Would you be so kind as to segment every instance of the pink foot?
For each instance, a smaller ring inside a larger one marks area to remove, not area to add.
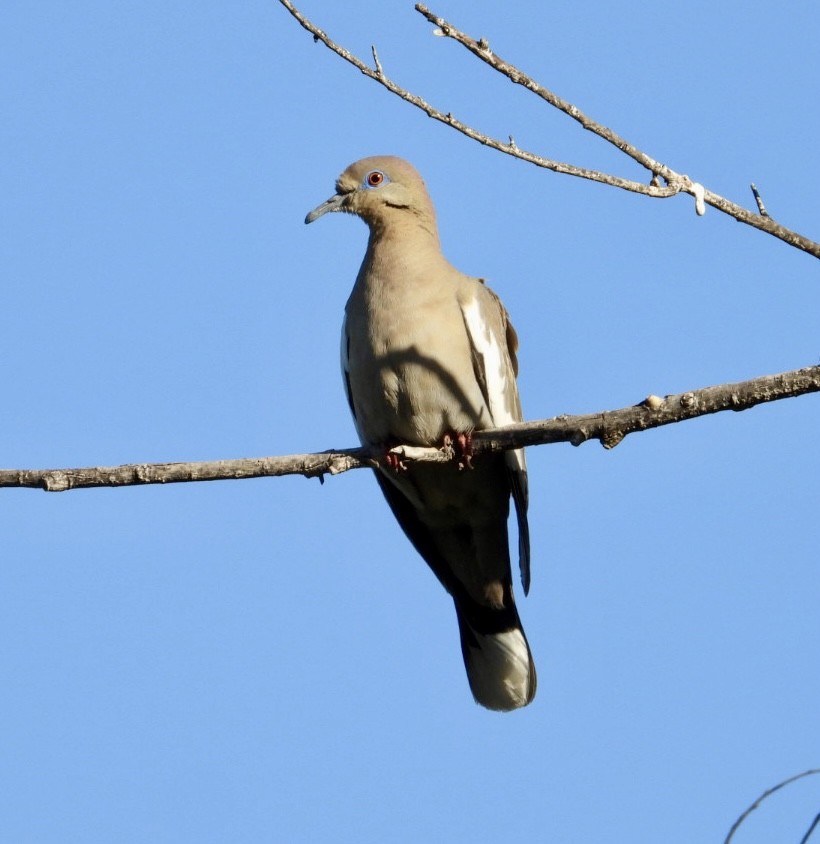
[[[384,459],[388,467],[398,474],[399,472],[407,470],[407,467],[399,455],[391,451],[387,451]]]

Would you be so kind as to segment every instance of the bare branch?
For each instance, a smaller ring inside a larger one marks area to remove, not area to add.
[[[488,136],[457,119],[450,113],[441,112],[419,96],[408,91],[387,77],[379,67],[375,70],[343,47],[334,42],[324,31],[310,21],[288,0],[278,0],[300,24],[318,40],[369,78],[380,83],[392,93],[420,109],[430,117],[485,145],[546,169],[583,178],[655,197],[670,197],[681,191],[681,186],[649,185],[545,158],[517,147],[511,138],[509,143]]]
[[[646,154],[611,130],[590,118],[574,105],[564,100],[491,51],[486,39],[474,40],[421,4],[415,7],[427,20],[436,25],[435,34],[454,39],[487,64],[579,122],[582,126],[610,143],[649,171],[651,177],[648,184],[549,159],[519,147],[512,139],[508,142],[489,136],[455,118],[451,113],[445,113],[435,108],[422,98],[401,87],[386,76],[378,62],[375,70],[329,38],[326,33],[310,21],[288,0],[279,0],[295,19],[318,40],[365,75],[381,84],[394,94],[425,112],[428,116],[441,122],[484,145],[548,170],[582,178],[656,198],[667,198],[682,192],[689,193],[695,198],[697,214],[703,214],[705,205],[709,205],[741,222],[768,233],[820,259],[820,244],[777,223],[767,214],[752,212],[705,188],[685,175],[675,171]]]
[[[740,826],[751,813],[760,806],[763,801],[779,790],[802,778],[820,773],[820,769],[815,768],[804,771],[796,775],[790,777],[763,792],[737,819],[731,828],[724,841],[724,844],[730,844],[735,833]],[[816,818],[806,835],[805,835],[801,844],[807,840],[817,822]]]
[[[737,383],[704,388],[666,397],[650,396],[639,404],[617,410],[521,423],[500,429],[473,432],[473,452],[477,454],[551,443],[568,442],[576,446],[588,440],[598,440],[606,449],[616,446],[629,434],[727,410],[741,411],[763,403],[820,391],[820,365]],[[0,469],[0,487],[37,488],[52,492],[91,487],[110,487],[294,475],[323,478],[325,474],[335,475],[352,469],[377,467],[386,455],[384,449],[355,448],[308,454],[200,462],[151,464],[133,464],[111,467],[34,470]],[[401,445],[391,449],[403,461],[425,461],[446,462],[455,458],[452,449]]]
[[[578,445],[590,439],[598,440],[605,448],[614,448],[629,434],[727,410],[742,411],[763,403],[820,391],[820,365],[774,375],[764,376],[742,382],[707,387],[661,398],[653,394],[637,405],[616,410],[580,416],[562,416],[543,422],[528,422],[511,425],[497,431],[474,432],[473,439],[482,442],[482,450],[504,450],[517,447],[562,442]]]
[[[702,216],[704,212],[703,202],[710,205],[742,222],[766,232],[820,259],[820,244],[794,232],[777,223],[762,209],[760,214],[755,214],[694,182],[687,176],[679,173],[655,160],[608,128],[594,121],[575,106],[565,101],[492,52],[486,39],[472,39],[421,4],[416,4],[415,9],[437,27],[442,34],[455,40],[483,61],[515,83],[520,84],[580,123],[585,128],[617,147],[622,152],[650,171],[653,177],[660,176],[671,186],[695,196],[697,213]]]
[[[515,83],[521,85],[570,117],[580,123],[583,128],[592,132],[615,146],[621,151],[652,173],[661,176],[670,184],[679,175],[638,149],[609,129],[586,115],[577,107],[552,92],[511,64],[505,61],[491,50],[486,39],[475,40],[432,12],[424,4],[416,3],[415,9],[439,29],[437,33],[455,40],[480,59]]]

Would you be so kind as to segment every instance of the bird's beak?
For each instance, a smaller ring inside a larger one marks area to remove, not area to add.
[[[348,194],[339,193],[331,197],[310,212],[305,219],[305,225],[313,222],[326,213],[342,211],[344,202]]]

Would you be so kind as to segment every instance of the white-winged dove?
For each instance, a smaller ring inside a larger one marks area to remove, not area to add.
[[[485,284],[456,270],[441,253],[434,208],[419,173],[403,159],[388,156],[367,158],[350,165],[336,181],[336,194],[307,215],[306,224],[331,211],[359,215],[371,229],[367,250],[347,306],[342,335],[342,366],[347,395],[361,443],[388,449],[399,444],[440,445],[450,437],[468,448],[470,432],[522,420],[517,387],[517,336],[499,299]],[[507,523],[511,494],[517,511],[521,577],[526,595],[530,578],[526,467],[523,451],[476,455],[473,467],[417,462],[404,471],[391,460],[375,472],[379,485],[402,529],[455,601],[463,656],[472,693],[478,703],[493,710],[510,710],[530,704],[536,690],[535,668],[515,604],[512,588]]]

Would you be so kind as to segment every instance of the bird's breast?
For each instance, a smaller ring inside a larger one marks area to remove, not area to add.
[[[346,310],[348,381],[357,427],[363,440],[372,444],[399,441],[423,445],[439,443],[445,433],[466,431],[489,424],[486,407],[474,375],[470,344],[454,289],[427,286],[423,293],[406,285],[385,283],[354,288]]]

